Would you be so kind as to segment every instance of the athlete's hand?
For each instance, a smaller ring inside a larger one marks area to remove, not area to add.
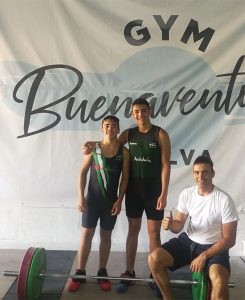
[[[111,210],[111,215],[114,216],[119,215],[119,214],[121,211],[121,201],[117,200],[113,205],[112,209]]]
[[[157,199],[157,203],[156,210],[164,210],[164,209],[166,205],[166,198],[162,196],[159,196],[158,201]]]
[[[164,218],[162,222],[162,228],[165,230],[170,230],[173,222],[173,218],[172,211],[171,209],[169,216]]]
[[[203,269],[206,263],[206,257],[204,253],[202,253],[192,261],[190,265],[190,270],[193,272],[201,272]]]
[[[82,153],[85,155],[91,154],[91,153],[95,148],[95,143],[93,142],[85,142],[82,147]]]
[[[79,199],[77,205],[79,211],[82,212],[86,212],[87,208],[86,203],[84,199]]]

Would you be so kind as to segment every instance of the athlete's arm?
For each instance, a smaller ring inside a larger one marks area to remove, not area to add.
[[[87,174],[89,169],[91,165],[92,159],[92,154],[84,155],[78,179],[78,207],[79,211],[84,212],[85,212],[86,209],[85,204],[85,198],[84,193],[86,184]]]
[[[120,144],[125,145],[128,141],[128,132],[129,130],[127,129],[125,130],[119,135],[118,140]]]
[[[171,149],[171,145],[169,137],[167,132],[161,128],[159,132],[158,141],[160,146],[161,152],[161,159],[162,169],[161,174],[162,190],[160,196],[159,196],[156,209],[158,210],[162,210],[165,208],[167,201],[168,186],[169,184],[171,166],[170,163]]]
[[[119,188],[119,195],[117,200],[114,204],[111,211],[112,215],[117,215],[120,213],[121,209],[121,204],[123,200],[123,198],[126,192],[128,182],[129,172],[129,161],[130,157],[129,152],[127,148],[123,147],[123,165],[120,183]]]

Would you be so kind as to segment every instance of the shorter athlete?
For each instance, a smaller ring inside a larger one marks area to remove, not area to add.
[[[103,140],[97,143],[91,154],[84,156],[79,176],[78,189],[79,196],[78,201],[78,208],[82,213],[82,234],[80,242],[80,246],[78,252],[78,266],[76,272],[79,275],[86,275],[86,265],[89,254],[91,250],[92,241],[99,218],[100,220],[100,235],[99,260],[99,267],[97,275],[105,277],[108,276],[106,268],[110,252],[111,244],[111,236],[117,217],[121,210],[121,205],[126,189],[128,181],[129,163],[129,153],[127,149],[117,141],[117,135],[119,132],[119,119],[114,116],[108,116],[103,119],[102,124]],[[87,279],[72,279],[68,285],[68,291],[73,292],[77,291],[82,283]],[[102,290],[107,291],[111,290],[111,282],[108,280],[98,280]],[[84,196],[87,174],[90,168],[90,178],[86,197]],[[118,185],[119,187],[119,196],[118,193]]]
[[[196,182],[195,186],[183,190],[180,195],[175,218],[170,213],[170,217],[164,218],[162,225],[165,230],[169,230],[174,233],[180,233],[184,227],[185,223],[189,216],[189,224],[187,229],[187,233],[183,232],[176,238],[171,239],[153,251],[149,256],[149,265],[156,282],[161,291],[164,300],[172,300],[173,298],[171,291],[169,277],[167,269],[174,270],[189,264],[191,272],[200,272],[206,267],[212,286],[211,299],[220,299],[229,300],[228,281],[230,272],[229,253],[229,249],[234,246],[236,240],[237,222],[239,218],[233,200],[229,195],[213,184],[212,180],[215,174],[212,160],[207,156],[199,156],[195,161],[193,167],[193,176]]]

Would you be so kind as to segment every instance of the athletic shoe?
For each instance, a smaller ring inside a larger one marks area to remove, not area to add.
[[[152,282],[150,286],[155,297],[159,299],[163,299],[162,295],[160,290],[155,282]]]
[[[128,287],[135,284],[135,281],[133,280],[122,280],[117,284],[116,289],[117,293],[125,293],[128,289]],[[137,277],[135,275],[135,271],[132,272],[134,273],[130,273],[127,269],[125,272],[121,274],[121,277],[124,278],[133,278]]]
[[[122,278],[134,278],[136,277],[135,272],[134,270],[133,273],[130,273],[127,269],[124,274],[123,272],[121,275]],[[119,282],[127,285],[129,285],[127,286],[134,285],[135,283],[135,281],[131,280],[133,281],[126,280],[122,280]]]
[[[111,284],[110,280],[106,279],[98,279],[98,282],[100,286],[101,290],[106,291],[110,291],[111,289]],[[102,269],[98,270],[97,275],[98,276],[104,277],[108,277],[108,274],[106,269],[104,268],[100,268]]]
[[[79,289],[80,285],[86,282],[86,279],[73,279],[69,282],[67,290],[70,292],[75,292]],[[77,269],[75,274],[78,275],[86,275],[86,271],[83,271],[79,269]]]

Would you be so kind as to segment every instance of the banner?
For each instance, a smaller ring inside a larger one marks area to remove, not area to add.
[[[178,196],[182,189],[193,184],[191,168],[195,158],[203,153],[209,154],[213,160],[216,173],[214,182],[232,196],[240,213],[244,212],[245,144],[245,108],[244,13],[244,0],[227,1],[159,1],[100,0],[68,1],[2,0],[0,8],[1,31],[0,72],[0,129],[0,174],[1,206],[52,207],[75,207],[77,195],[77,178],[82,157],[81,146],[87,140],[97,140],[101,138],[101,119],[110,113],[120,118],[121,131],[136,124],[130,115],[132,100],[142,96],[150,102],[152,123],[163,127],[170,135],[172,147],[171,163],[172,168],[168,200],[168,208],[176,207]]]

